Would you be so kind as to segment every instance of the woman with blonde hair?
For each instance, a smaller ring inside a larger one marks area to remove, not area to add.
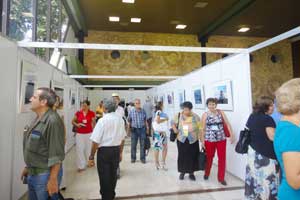
[[[282,178],[281,183],[279,188],[278,197],[279,200],[300,200],[300,126],[300,78],[296,78],[298,79],[293,79],[283,84],[276,92],[277,109],[283,116],[278,124],[275,134],[274,141],[274,146],[276,155],[281,168],[282,174]]]

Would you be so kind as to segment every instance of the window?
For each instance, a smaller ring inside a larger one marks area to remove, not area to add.
[[[33,19],[32,8],[33,8],[32,4],[32,0],[11,0],[10,8],[9,27],[9,36],[14,39],[18,41],[32,41],[32,33]]]

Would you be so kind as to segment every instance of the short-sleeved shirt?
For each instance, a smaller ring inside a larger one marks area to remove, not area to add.
[[[273,146],[273,142],[269,139],[266,132],[266,128],[269,127],[273,128],[277,127],[272,117],[266,114],[260,113],[254,113],[249,116],[249,117],[246,125],[249,129],[251,132],[250,136],[251,140],[250,145],[254,150],[263,155],[267,157],[272,159],[276,159],[276,157]]]
[[[276,129],[274,140],[274,146],[277,158],[280,165],[281,169],[284,169],[284,165],[282,155],[283,157],[283,153],[288,152],[300,152],[300,127],[293,124],[287,121],[280,121]],[[286,175],[285,170],[282,170],[282,180],[279,188],[279,192],[278,194],[279,200],[299,200],[300,198],[300,189],[296,190],[291,187],[288,183],[286,179]]]
[[[90,139],[95,142],[99,144],[99,147],[106,146],[106,147],[113,146],[119,146],[121,143],[125,138],[126,134],[124,123],[124,121],[121,116],[114,112],[110,113],[108,113],[103,116],[103,118],[99,119],[94,129]]]
[[[142,109],[138,110],[135,108],[133,108],[129,113],[128,120],[131,125],[132,128],[144,128],[146,124],[145,125],[146,118],[146,114],[144,110]]]
[[[64,145],[65,138],[64,133],[64,125],[62,120],[56,112],[50,109],[41,117],[41,119],[34,122],[29,126],[24,129],[23,148],[24,161],[25,161],[27,167],[32,168],[44,169],[48,169],[52,166],[63,161],[65,156]]]
[[[176,125],[176,127],[178,123],[178,130],[179,132],[177,138],[179,141],[183,143],[188,139],[189,143],[192,144],[196,142],[200,137],[201,123],[200,118],[197,114],[193,113],[192,114],[191,116],[187,117],[185,117],[181,112],[179,119],[179,124],[178,121],[178,114],[175,115],[174,118],[171,123]]]
[[[93,131],[92,122],[95,117],[95,113],[92,111],[88,110],[87,114],[85,115],[83,111],[81,110],[77,112],[76,113],[77,123],[80,123],[86,125],[81,127],[77,128],[76,132],[82,134],[87,134],[92,132]]]
[[[205,141],[212,142],[216,142],[224,140],[226,140],[226,137],[224,131],[223,121],[222,116],[220,112],[215,113],[217,114],[210,113],[212,112],[207,112],[206,124],[205,133]]]

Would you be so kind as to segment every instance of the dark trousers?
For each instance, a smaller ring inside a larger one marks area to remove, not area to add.
[[[139,139],[140,145],[140,159],[141,161],[145,161],[145,145],[146,133],[146,129],[145,127],[143,128],[131,128],[131,160],[134,161],[136,160],[136,149],[138,141]]]
[[[117,169],[119,164],[120,156],[120,149],[119,145],[114,147],[101,147],[98,149],[97,156],[97,167],[100,185],[100,193],[102,197],[102,200],[113,200],[115,197],[115,189],[117,181]]]

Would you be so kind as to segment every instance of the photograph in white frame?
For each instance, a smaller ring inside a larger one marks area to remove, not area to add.
[[[193,94],[193,100],[194,108],[199,109],[205,109],[205,101],[204,90],[204,86],[202,85],[198,85],[200,86],[195,86],[193,87],[193,91],[192,96]]]
[[[212,85],[212,89],[210,90],[211,94],[210,98],[211,97],[216,98],[218,102],[218,108],[222,110],[227,110],[232,111],[233,109],[233,100],[232,85],[232,81],[230,80],[223,80],[225,81],[220,81],[215,83]]]
[[[183,89],[181,90],[179,90],[178,93],[179,106],[179,108],[181,104],[186,101],[186,99],[185,90]]]
[[[56,94],[59,98],[59,106],[56,108],[59,110],[63,110],[64,104],[64,87],[63,83],[57,82],[59,81],[51,80],[51,87],[55,92]]]
[[[168,106],[173,107],[174,105],[174,92],[168,92],[167,95],[167,100]]]
[[[37,88],[37,68],[35,65],[24,60],[21,63],[21,71],[20,90],[20,112],[27,112],[31,111],[31,105],[30,98],[33,96],[34,92]]]

